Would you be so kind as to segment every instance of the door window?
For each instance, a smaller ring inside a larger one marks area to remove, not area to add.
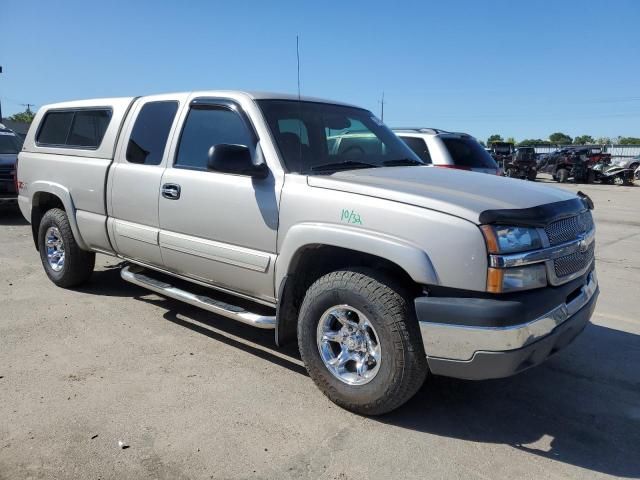
[[[136,119],[127,147],[126,156],[127,162],[149,165],[156,165],[160,164],[162,160],[173,121],[178,108],[178,102],[174,101],[159,101],[155,102],[149,102],[144,105],[140,111]]]
[[[255,143],[253,136],[244,121],[239,114],[226,107],[207,105],[191,107],[182,132],[175,163],[176,167],[206,170],[208,158],[208,153],[211,147],[220,144],[235,144],[247,146],[254,153]]]

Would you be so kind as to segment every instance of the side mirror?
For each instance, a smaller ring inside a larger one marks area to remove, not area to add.
[[[207,169],[213,171],[232,174],[250,176],[254,178],[265,178],[268,174],[268,168],[264,163],[254,164],[250,149],[246,145],[230,144],[218,144],[211,147],[208,152]]]

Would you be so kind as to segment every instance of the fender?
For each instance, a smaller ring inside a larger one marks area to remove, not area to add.
[[[76,209],[70,192],[67,188],[60,184],[52,182],[39,180],[34,182],[29,185],[30,195],[31,193],[30,201],[29,220],[31,217],[33,208],[36,204],[36,197],[38,193],[45,192],[56,196],[62,201],[75,239],[79,247],[84,250],[90,250],[85,243],[80,233],[76,218]]]
[[[314,223],[302,223],[294,226],[288,230],[282,243],[275,267],[275,285],[278,289],[284,278],[289,272],[292,261],[300,250],[307,246],[314,245],[325,245],[346,248],[384,258],[399,266],[417,283],[435,285],[439,283],[437,274],[429,257],[420,247],[404,240],[388,235],[377,232],[371,232],[358,228],[332,224]]]

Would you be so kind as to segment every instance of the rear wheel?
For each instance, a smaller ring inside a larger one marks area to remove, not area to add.
[[[556,180],[560,183],[566,183],[569,177],[569,172],[566,168],[562,168],[557,170],[556,175]]]
[[[93,271],[95,263],[95,254],[81,249],[77,244],[73,235],[69,221],[65,211],[56,208],[47,211],[44,215],[39,226],[38,239],[39,252],[43,266],[47,275],[56,285],[66,288],[77,286],[88,280]]]
[[[530,169],[527,175],[527,179],[530,181],[535,181],[537,176],[537,171],[534,169]]]
[[[333,272],[320,278],[308,290],[300,310],[298,326],[298,339],[301,356],[311,377],[321,391],[335,403],[356,413],[367,415],[379,415],[395,409],[411,398],[423,383],[428,371],[426,358],[418,325],[411,302],[393,282],[373,271],[353,269]]]

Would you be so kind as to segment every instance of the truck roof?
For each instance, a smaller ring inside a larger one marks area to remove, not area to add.
[[[177,94],[183,95],[186,94],[200,96],[209,96],[211,97],[233,95],[243,95],[255,100],[288,100],[295,101],[299,99],[303,101],[327,103],[357,108],[361,108],[354,105],[343,102],[315,97],[309,96],[300,96],[293,94],[259,91],[225,90],[204,90],[200,91],[180,92],[171,92],[166,95]],[[72,108],[76,108],[111,105],[115,103],[123,103],[128,104],[138,97],[131,96],[129,97],[117,97],[97,98],[78,100],[60,102],[44,105],[41,108],[45,110],[53,109]],[[153,95],[143,95],[141,98],[149,96],[155,96]]]
[[[230,90],[203,90],[197,91],[147,95],[139,97],[130,96],[125,97],[98,98],[60,102],[44,105],[39,109],[26,136],[24,148],[29,151],[37,151],[44,153],[75,155],[79,155],[79,148],[67,148],[55,145],[38,145],[36,141],[36,135],[41,123],[47,112],[54,110],[81,109],[108,109],[111,113],[111,119],[100,144],[97,148],[89,149],[82,149],[81,155],[85,157],[108,159],[113,158],[120,128],[128,111],[135,102],[140,99],[152,101],[156,99],[162,99],[166,100],[174,97],[184,102],[197,97],[213,97],[230,98],[240,102],[244,101],[249,102],[257,100],[278,100],[319,102],[358,108],[345,103],[313,97],[279,93]]]

